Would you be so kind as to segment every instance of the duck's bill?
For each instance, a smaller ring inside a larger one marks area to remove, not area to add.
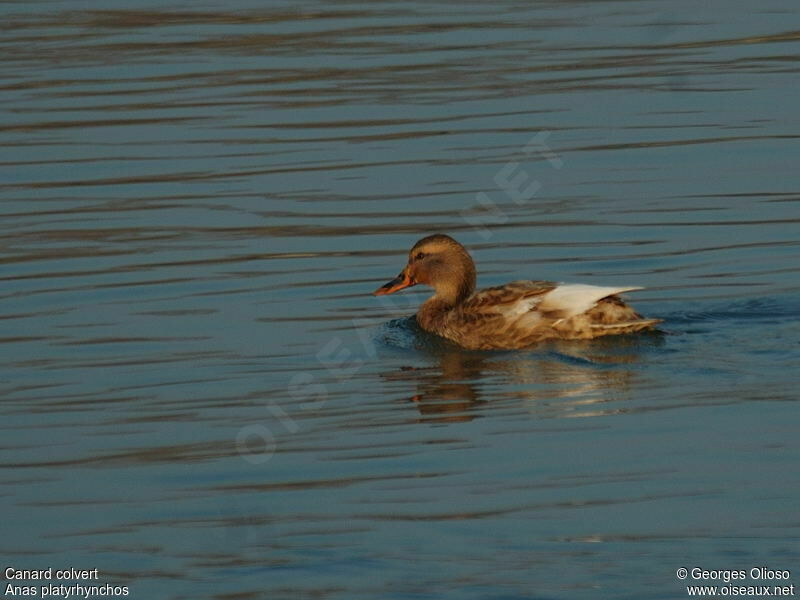
[[[401,273],[399,276],[383,285],[374,292],[375,296],[391,294],[402,289],[416,285],[416,282],[411,279],[407,274]]]

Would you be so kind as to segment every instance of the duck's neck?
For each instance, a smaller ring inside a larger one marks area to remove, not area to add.
[[[436,281],[433,285],[436,293],[432,299],[436,299],[441,303],[448,306],[455,306],[463,302],[474,292],[476,285],[476,273],[473,261],[464,250],[464,254],[454,267],[453,266],[447,276]]]
[[[460,304],[470,297],[474,291],[476,283],[474,270],[472,270],[470,276],[456,280],[455,279],[438,284],[435,288],[435,295],[428,301],[435,301],[440,304],[450,307]]]
[[[450,277],[437,281],[434,286],[435,294],[422,305],[417,315],[418,322],[424,329],[435,332],[447,313],[462,303],[472,295],[476,286],[476,275],[473,263],[469,260],[464,262],[451,272]]]

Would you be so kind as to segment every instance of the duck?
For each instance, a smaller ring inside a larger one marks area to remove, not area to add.
[[[422,329],[470,350],[509,350],[529,348],[548,340],[586,340],[612,335],[626,334],[655,329],[661,319],[643,317],[621,299],[620,294],[644,289],[637,286],[606,287],[576,283],[571,284],[534,280],[520,280],[476,291],[476,270],[474,261],[465,247],[447,234],[437,233],[420,239],[409,251],[407,263],[399,275],[373,292],[375,296],[388,295],[419,284],[424,284],[433,288],[434,294],[423,303],[415,315],[417,322]]]

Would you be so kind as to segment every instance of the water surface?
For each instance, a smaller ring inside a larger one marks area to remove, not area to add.
[[[19,568],[98,568],[101,581],[128,584],[132,598],[679,598],[687,594],[676,568],[747,569],[760,566],[798,570],[797,368],[800,357],[800,182],[797,178],[799,37],[794,3],[581,2],[269,3],[236,0],[223,6],[191,3],[3,2],[0,66],[0,331],[2,563]],[[647,287],[630,298],[643,314],[665,319],[663,333],[541,346],[524,352],[467,352],[426,336],[408,318],[426,297],[420,287],[382,300],[369,294],[403,267],[406,251],[418,238],[438,230],[457,237],[475,256],[482,286],[523,278]]]

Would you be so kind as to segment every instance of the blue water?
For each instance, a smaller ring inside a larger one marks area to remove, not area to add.
[[[581,2],[537,3],[293,3],[83,2],[3,2],[0,73],[0,491],[2,569],[98,568],[98,582],[129,586],[129,598],[536,599],[687,597],[686,582],[676,578],[676,569],[790,569],[793,584],[800,574],[797,373],[800,362],[800,224],[798,42],[795,3]],[[433,231],[448,233],[466,245],[477,262],[481,287],[521,278],[646,287],[628,298],[643,315],[665,319],[660,332],[583,342],[560,342],[516,352],[468,352],[423,333],[410,318],[427,294],[421,287],[380,299],[370,293],[401,270],[412,243]]]

